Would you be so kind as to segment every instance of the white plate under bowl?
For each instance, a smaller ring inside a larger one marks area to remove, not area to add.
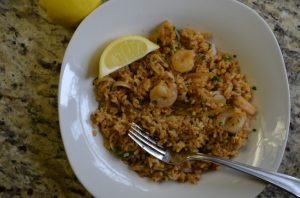
[[[62,66],[59,87],[59,116],[61,132],[65,148],[71,165],[75,173],[81,182],[94,196],[102,198],[119,197],[125,198],[140,197],[146,198],[155,197],[189,198],[214,197],[232,198],[237,197],[254,197],[261,192],[265,185],[257,180],[231,170],[222,167],[220,171],[204,174],[196,185],[167,182],[159,184],[140,177],[134,172],[104,149],[101,135],[92,136],[92,129],[90,121],[90,114],[96,110],[98,105],[94,98],[92,83],[98,72],[97,67],[101,50],[106,43],[120,36],[132,34],[138,34],[145,35],[162,21],[168,19],[179,28],[187,26],[207,32],[212,32],[214,36],[214,42],[218,48],[236,54],[240,62],[242,72],[246,74],[249,82],[257,87],[254,95],[258,110],[258,116],[253,126],[258,130],[251,135],[247,145],[236,159],[237,161],[274,171],[279,167],[284,151],[288,134],[290,109],[289,93],[287,77],[281,52],[277,42],[271,30],[261,17],[248,7],[236,1],[227,0],[110,0],[90,14],[80,25],[74,34],[67,49]]]

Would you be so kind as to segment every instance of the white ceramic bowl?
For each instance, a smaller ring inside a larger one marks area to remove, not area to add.
[[[236,54],[240,62],[242,72],[246,74],[249,82],[257,87],[255,94],[255,102],[258,107],[258,115],[254,125],[257,131],[250,136],[248,144],[236,159],[237,161],[275,171],[279,167],[284,151],[288,134],[290,109],[289,92],[286,72],[281,52],[277,42],[271,30],[261,17],[248,7],[236,1],[228,0],[111,0],[91,13],[80,25],[74,34],[66,51],[61,72],[59,90],[59,114],[61,131],[66,151],[73,170],[81,182],[94,196],[103,198],[116,197],[128,198],[133,197],[167,197],[178,198],[187,197],[191,198],[210,197],[254,197],[264,188],[264,184],[254,179],[223,167],[220,171],[204,174],[197,185],[168,182],[157,184],[139,176],[120,161],[111,155],[103,146],[103,141],[100,135],[93,137],[90,119],[90,114],[96,110],[97,106],[93,92],[92,81],[97,75],[98,61],[102,47],[109,41],[117,37],[130,34],[136,34],[147,35],[149,31],[164,20],[168,19],[178,27],[188,26],[208,32],[212,32],[214,36],[214,42],[218,48]]]

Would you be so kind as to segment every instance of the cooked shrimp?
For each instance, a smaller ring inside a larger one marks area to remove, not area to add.
[[[168,107],[170,106],[176,101],[177,97],[177,87],[175,83],[174,82],[170,82],[162,81],[160,83],[153,88],[150,92],[150,100],[152,101],[156,101],[157,105],[160,107]]]
[[[224,130],[228,131],[232,133],[236,133],[240,131],[244,126],[246,122],[246,114],[241,111],[237,109],[230,109],[220,114],[217,118],[218,123],[223,126]]]
[[[160,107],[168,107],[170,106],[176,101],[177,97],[177,86],[175,82],[174,81],[174,77],[171,73],[167,72],[164,72],[162,76],[162,78],[165,80],[161,80],[150,92],[150,100],[152,101],[156,101],[157,105]]]
[[[181,49],[181,50],[176,51],[174,55],[172,57],[172,63],[174,70],[175,70],[181,73],[187,72],[192,70],[194,66],[195,52],[192,50]]]
[[[256,108],[254,106],[241,96],[237,96],[234,100],[234,105],[245,111],[247,113],[251,115],[254,115],[256,112]]]

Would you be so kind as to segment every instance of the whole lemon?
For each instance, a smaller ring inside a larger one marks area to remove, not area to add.
[[[50,18],[55,22],[65,26],[70,27],[78,25],[81,21],[83,19],[98,6],[102,3],[102,0],[39,0],[39,3],[41,7],[45,10]]]

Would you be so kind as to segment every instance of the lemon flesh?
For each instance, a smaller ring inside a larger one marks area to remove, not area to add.
[[[111,42],[104,50],[101,56],[99,64],[99,79],[127,65],[143,57],[149,53],[159,48],[159,46],[146,38],[142,36],[137,36],[127,36],[121,37]]]
[[[62,25],[69,27],[75,26],[79,24],[81,21],[83,19],[91,12],[102,3],[102,0],[39,0],[39,3],[42,8],[46,11],[48,16],[55,22]]]

